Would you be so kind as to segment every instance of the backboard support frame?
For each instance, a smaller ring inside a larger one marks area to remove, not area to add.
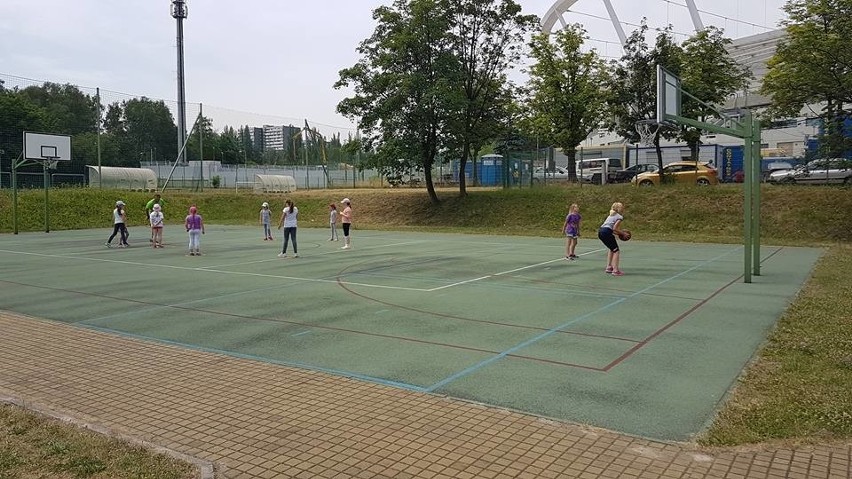
[[[49,169],[55,169],[59,162],[71,161],[71,136],[24,131],[21,156],[12,161],[11,176],[13,195],[12,207],[13,225],[13,233],[18,235],[17,180],[17,169],[21,167],[36,164],[41,164],[43,169],[45,200],[44,209],[45,233],[50,233],[49,212],[49,196],[50,180]]]
[[[760,198],[759,167],[761,136],[760,123],[748,109],[742,111],[742,119],[733,118],[694,96],[682,88],[680,79],[661,65],[657,65],[657,123],[670,122],[689,126],[717,134],[723,134],[743,139],[744,143],[744,229],[743,233],[744,255],[744,271],[743,278],[745,283],[752,283],[752,274],[760,276]],[[717,114],[718,122],[712,123],[682,116],[682,94]]]

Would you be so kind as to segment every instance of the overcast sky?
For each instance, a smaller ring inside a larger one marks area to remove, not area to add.
[[[351,122],[335,113],[336,104],[350,92],[333,90],[339,70],[357,62],[356,46],[373,32],[372,9],[391,0],[314,0],[310,2],[279,0],[188,0],[189,16],[184,24],[186,100],[204,103],[204,113],[222,124],[300,123],[305,118],[314,123],[351,128]],[[7,75],[92,87],[174,101],[176,97],[176,22],[170,15],[171,0],[1,0],[0,5],[0,79]],[[765,32],[767,27],[776,28],[783,17],[783,0],[696,0],[705,25],[717,25],[733,38]],[[676,32],[688,33],[692,28],[684,0],[611,0],[627,33],[646,15],[652,27],[673,23]],[[578,12],[564,16],[567,22],[583,24],[594,41],[589,43],[606,57],[617,57],[621,53],[615,32],[601,0],[578,0],[572,9]],[[527,13],[543,16],[554,0],[517,0]],[[186,109],[189,123],[198,107],[190,106]],[[104,102],[122,98],[118,95],[104,94]]]

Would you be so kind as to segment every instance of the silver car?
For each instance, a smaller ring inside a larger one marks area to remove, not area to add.
[[[538,167],[533,171],[532,178],[534,183],[541,181],[567,181],[569,177],[569,173],[567,169],[557,165],[553,171],[548,170],[543,167]]]
[[[840,158],[833,158],[831,159],[818,159],[790,170],[782,170],[771,173],[768,180],[772,183],[787,184],[852,184],[852,160]]]

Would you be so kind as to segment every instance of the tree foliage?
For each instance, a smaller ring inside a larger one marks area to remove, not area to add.
[[[518,59],[523,33],[533,25],[533,18],[521,15],[519,6],[513,0],[396,0],[392,6],[377,7],[373,15],[377,25],[371,37],[363,41],[358,48],[361,58],[356,65],[341,71],[336,88],[351,87],[355,93],[338,104],[338,112],[357,121],[364,134],[363,146],[374,153],[367,160],[372,166],[394,173],[408,172],[409,168],[423,172],[430,199],[437,203],[431,172],[440,152],[467,162],[472,153],[494,137],[495,126],[503,116],[509,96],[505,71]],[[459,190],[463,195],[465,190],[462,182]]]
[[[788,37],[779,43],[776,53],[768,63],[768,72],[763,81],[762,92],[772,97],[771,115],[798,117],[803,108],[810,105],[822,105],[818,116],[823,120],[824,129],[821,139],[821,154],[831,157],[841,156],[852,148],[852,142],[844,132],[843,124],[852,114],[852,50],[848,45],[852,32],[852,3],[848,0],[788,0],[784,8],[789,18],[784,22]]]
[[[625,46],[623,56],[612,65],[607,88],[607,107],[610,120],[607,125],[630,143],[638,143],[640,139],[636,126],[637,122],[656,118],[657,111],[656,70],[658,64],[675,74],[679,72],[683,51],[675,42],[671,27],[658,32],[653,48],[647,45],[646,40],[648,28],[644,18],[639,28],[631,33]],[[652,140],[656,150],[659,169],[663,167],[660,143],[661,137],[672,138],[676,136],[676,130],[658,127]]]
[[[448,155],[460,158],[460,171],[464,171],[466,163],[488,142],[495,139],[494,132],[502,129],[508,116],[508,109],[513,99],[507,78],[507,71],[520,61],[524,38],[527,33],[537,26],[538,17],[522,14],[521,6],[512,0],[459,0],[453,4],[451,37],[453,51],[461,66],[460,88],[462,93],[458,107],[451,119],[447,134],[449,139]],[[466,195],[465,176],[459,175],[460,195]]]
[[[700,102],[686,95],[682,99],[682,112],[683,116],[704,121],[712,117],[719,117],[714,106],[720,105],[731,95],[746,88],[751,74],[746,68],[738,64],[729,53],[727,47],[732,41],[725,37],[720,29],[711,26],[697,32],[683,43],[683,51],[680,68],[681,87]],[[702,131],[697,128],[683,125],[679,137],[686,142],[692,153],[692,158],[697,161]]]
[[[530,78],[528,86],[531,123],[536,132],[549,143],[562,148],[568,158],[569,177],[573,182],[577,179],[574,159],[577,146],[595,129],[602,125],[605,109],[604,79],[605,65],[594,51],[583,52],[582,47],[587,35],[579,24],[570,25],[556,33],[552,43],[546,32],[534,36],[531,43],[531,54],[535,62],[530,68]]]

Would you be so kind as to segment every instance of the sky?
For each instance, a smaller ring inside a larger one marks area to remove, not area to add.
[[[185,78],[188,124],[194,118],[202,102],[205,116],[212,117],[217,125],[301,124],[305,119],[322,130],[355,131],[353,122],[335,112],[336,105],[352,91],[333,89],[339,71],[358,62],[357,45],[370,36],[375,27],[371,11],[390,0],[331,0],[293,1],[253,0],[187,0],[189,14],[184,23]],[[14,77],[100,88],[105,103],[126,98],[121,93],[165,100],[171,104],[177,99],[176,21],[170,15],[171,0],[1,0],[0,5],[0,80]],[[722,27],[729,37],[736,38],[775,29],[784,17],[783,0],[696,0],[704,24]],[[627,34],[646,16],[651,27],[661,27],[671,23],[681,40],[693,29],[684,0],[611,0]],[[622,53],[602,0],[577,0],[564,21],[583,24],[592,40],[587,44],[609,59]],[[543,16],[556,0],[518,0],[526,13]],[[521,72],[512,77],[524,82]]]

